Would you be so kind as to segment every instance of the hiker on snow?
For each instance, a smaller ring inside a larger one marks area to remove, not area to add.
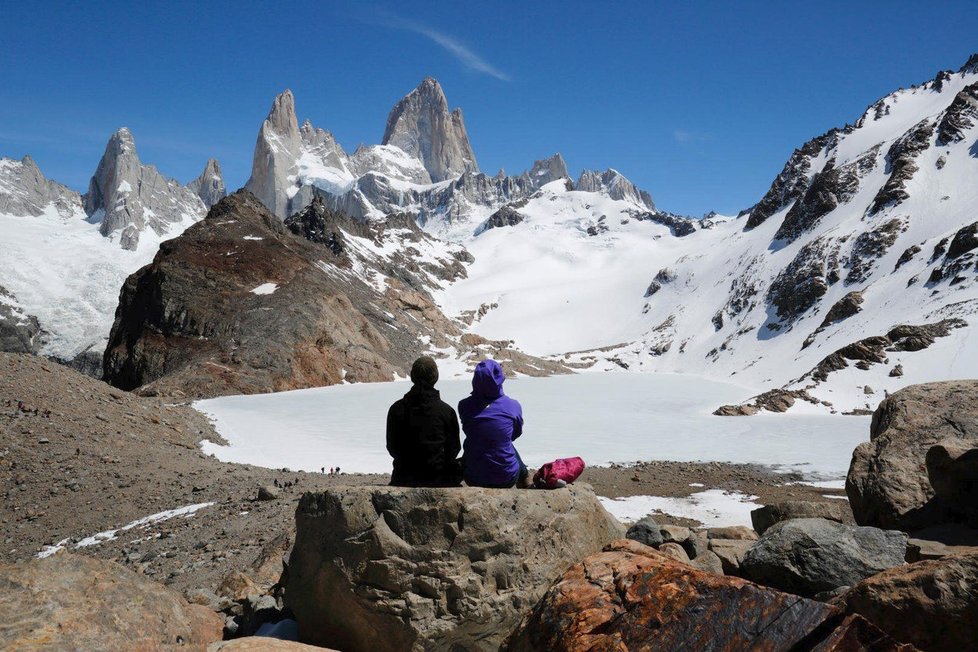
[[[440,394],[434,387],[438,380],[438,371],[435,361],[426,355],[414,361],[410,375],[413,385],[404,397],[393,404],[389,410],[387,420],[387,450],[393,458],[393,470],[390,484],[397,486],[458,486],[461,481],[460,463],[456,458],[461,449],[457,416],[453,408],[440,399]]]
[[[469,485],[493,488],[528,487],[528,471],[512,442],[522,434],[523,420],[521,405],[515,400],[503,394],[502,387],[505,377],[502,367],[492,359],[480,362],[475,369],[472,383],[473,389],[471,395],[460,402],[458,408],[465,436],[463,461],[465,482]]]

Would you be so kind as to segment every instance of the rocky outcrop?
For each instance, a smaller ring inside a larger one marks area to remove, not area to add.
[[[835,351],[824,358],[807,374],[802,378],[810,377],[819,382],[825,381],[830,373],[847,368],[850,361],[854,361],[856,367],[865,370],[874,364],[883,364],[887,359],[887,352],[906,351],[918,351],[928,348],[939,338],[948,336],[953,330],[967,326],[966,322],[955,317],[931,324],[915,325],[900,325],[893,328],[884,335],[869,337],[849,344]]]
[[[211,158],[207,162],[203,171],[200,176],[188,184],[188,189],[199,197],[207,209],[211,208],[215,204],[221,199],[223,199],[227,194],[219,163],[215,159]]]
[[[847,517],[846,513],[848,509],[839,502],[784,501],[784,502],[764,506],[751,511],[751,519],[754,530],[762,535],[772,526],[783,521],[795,519],[819,518],[841,523],[851,522],[851,516]]]
[[[25,156],[19,161],[0,157],[0,214],[37,217],[52,209],[59,217],[68,218],[78,216],[82,211],[81,198],[77,193],[64,186],[45,177],[31,156]]]
[[[382,144],[395,146],[409,155],[421,160],[433,181],[437,182],[455,178],[465,172],[479,172],[478,165],[466,132],[461,109],[449,110],[447,100],[439,83],[431,77],[426,77],[418,87],[398,102],[392,109],[388,118]]]
[[[844,586],[851,586],[867,577],[904,563],[907,546],[907,535],[901,532],[874,528],[849,526],[821,518],[804,518],[780,522],[767,529],[761,537],[747,552],[740,565],[740,576],[765,585],[807,597]]]
[[[975,636],[975,624],[978,620],[978,553],[916,563],[888,570],[857,583],[837,601],[837,605],[849,613],[859,614],[897,639],[911,643],[921,649],[931,652],[961,652],[978,650],[978,640]]]
[[[849,271],[844,280],[845,285],[851,285],[864,282],[868,280],[877,260],[887,253],[889,249],[896,241],[902,231],[906,230],[906,224],[901,219],[891,219],[871,230],[861,233],[856,237],[847,262]]]
[[[811,182],[810,172],[812,160],[827,146],[831,144],[837,132],[831,131],[806,143],[800,148],[795,150],[764,196],[751,210],[745,225],[745,230],[750,230],[762,224],[770,217],[799,199],[805,194]]]
[[[860,179],[873,169],[876,163],[876,150],[872,150],[853,162],[836,167],[833,161],[829,161],[823,170],[815,174],[804,193],[789,210],[774,236],[775,240],[794,241],[804,233],[810,231],[830,212],[838,206],[851,200],[858,190]]]
[[[173,180],[165,178],[152,166],[144,166],[139,159],[132,134],[127,128],[122,128],[111,136],[84,198],[84,208],[90,220],[100,224],[100,232],[106,236],[118,237],[121,247],[130,250],[135,250],[145,229],[151,229],[158,235],[164,235],[176,224],[188,224],[202,218],[207,210],[195,192]]]
[[[852,291],[847,294],[830,308],[819,328],[823,329],[833,324],[848,318],[860,312],[863,299],[863,294],[859,291]]]
[[[943,254],[944,258],[940,266],[934,269],[927,282],[931,286],[944,280],[949,280],[951,286],[966,280],[966,272],[972,272],[972,278],[978,269],[975,264],[978,257],[978,221],[960,228],[955,234],[944,252],[938,253],[935,249],[935,259]]]
[[[594,552],[623,533],[620,525],[605,511],[588,487],[575,485],[556,491],[497,490],[476,488],[412,489],[389,487],[350,487],[302,496],[298,509],[296,541],[290,560],[286,601],[299,623],[301,641],[353,651],[384,649],[409,650],[496,650],[524,614],[570,564]]]
[[[0,647],[10,650],[155,650],[168,649],[205,650],[208,644],[221,638],[223,621],[208,608],[188,603],[179,595],[160,584],[126,569],[119,564],[68,553],[61,553],[47,558],[0,566],[0,584],[5,588],[0,594]]]
[[[41,328],[37,318],[24,312],[18,305],[14,298],[0,285],[0,352],[23,353],[37,354],[41,343]]]
[[[835,607],[764,588],[737,578],[723,577],[697,570],[632,541],[616,541],[605,550],[572,566],[550,588],[513,635],[507,648],[511,652],[610,650],[713,650],[718,651],[761,650],[912,650],[912,646],[902,646],[859,617],[847,617]]]
[[[803,389],[792,390],[780,389],[773,389],[756,396],[739,405],[725,405],[716,409],[713,414],[717,416],[751,416],[763,410],[776,413],[784,413],[794,405],[797,400],[803,400],[814,404],[819,402]]]
[[[207,648],[207,652],[336,652],[330,648],[306,645],[301,643],[262,636],[253,636],[217,642]]]
[[[485,230],[510,226],[514,226],[524,221],[525,217],[512,207],[508,205],[499,209],[488,218],[484,226]]]
[[[978,446],[978,380],[960,380],[910,386],[891,395],[880,404],[873,416],[869,441],[859,445],[854,451],[846,482],[846,490],[857,524],[911,530],[943,522],[949,518],[948,507],[936,494],[926,472],[926,457],[929,450],[937,445],[971,448]]]
[[[460,333],[431,300],[425,287],[464,274],[460,248],[440,246],[403,215],[373,226],[365,243],[398,241],[390,258],[372,254],[373,246],[347,249],[346,243],[358,233],[349,219],[327,216],[321,203],[311,207],[305,217],[289,223],[302,237],[294,235],[251,194],[241,190],[218,203],[205,219],[178,238],[165,242],[153,263],[126,279],[103,364],[105,380],[118,387],[170,395],[202,396],[265,392],[338,383],[389,380],[395,372],[404,373],[426,347],[421,341],[426,335],[434,346],[451,347],[448,337]]]
[[[528,174],[534,185],[538,188],[549,183],[563,178],[568,179],[570,177],[567,166],[561,154],[557,153],[549,158],[535,161],[531,169]]]
[[[918,169],[915,159],[930,146],[930,141],[936,126],[927,118],[913,127],[891,145],[886,157],[890,174],[885,184],[878,192],[868,210],[868,215],[872,216],[885,208],[898,205],[910,197],[905,187]]]
[[[277,218],[284,219],[289,215],[289,200],[288,189],[291,184],[288,178],[296,173],[296,163],[301,153],[300,148],[301,140],[295,110],[294,95],[287,89],[276,97],[269,112],[260,129],[255,147],[251,175],[244,187],[254,194]]]
[[[833,240],[826,238],[819,238],[804,245],[789,264],[778,274],[768,289],[767,299],[779,318],[790,323],[817,304],[832,283],[839,280],[831,264],[833,255],[838,246]]]
[[[618,171],[613,169],[609,169],[604,172],[589,170],[583,170],[574,187],[575,190],[590,192],[606,192],[612,199],[621,200],[643,205],[651,211],[655,212],[656,208],[650,194],[638,188]]]
[[[978,81],[966,87],[960,91],[942,116],[937,127],[937,145],[943,146],[964,140],[966,136],[966,132],[978,122]]]
[[[662,212],[653,212],[649,213],[645,213],[635,216],[636,220],[653,222],[668,227],[672,236],[681,237],[690,235],[696,232],[696,221],[684,217]]]

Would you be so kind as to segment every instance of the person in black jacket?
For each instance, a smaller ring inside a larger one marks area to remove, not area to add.
[[[458,486],[461,482],[461,464],[456,458],[461,449],[458,422],[455,410],[440,399],[440,393],[433,388],[438,379],[438,371],[434,360],[426,355],[415,360],[411,370],[412,387],[403,398],[395,402],[389,410],[387,420],[387,450],[393,458],[393,468],[390,485],[399,486]]]

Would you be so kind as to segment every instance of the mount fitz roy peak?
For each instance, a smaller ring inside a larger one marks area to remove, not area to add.
[[[524,200],[548,183],[562,178],[572,188],[566,164],[560,154],[535,162],[530,171],[517,176],[508,176],[501,172],[492,178],[480,172],[459,108],[451,111],[439,82],[429,77],[394,105],[388,118],[381,145],[361,146],[349,156],[328,131],[314,127],[307,121],[299,128],[292,91],[286,90],[276,98],[258,133],[251,177],[245,186],[282,220],[307,206],[318,195],[329,207],[359,219],[380,219],[393,212],[411,212],[429,232],[459,241],[483,229],[488,218],[503,205]],[[584,171],[579,181],[584,191],[603,192],[634,203],[637,210],[656,211],[650,195],[638,189],[615,170],[602,173]]]
[[[355,254],[332,273],[367,278],[378,293],[395,292],[398,282],[418,290],[403,270],[457,260],[458,272],[426,288],[426,311],[454,322],[459,332],[436,346],[446,366],[464,370],[473,341],[487,343],[563,367],[689,373],[737,382],[761,395],[749,404],[726,408],[725,415],[784,409],[850,412],[870,409],[884,393],[915,382],[974,376],[978,367],[978,215],[978,55],[960,69],[880,98],[854,123],[816,137],[794,152],[758,204],[734,218],[714,214],[697,221],[658,210],[651,197],[614,170],[581,173],[575,183],[559,153],[519,175],[480,173],[459,113],[451,112],[437,83],[428,79],[393,108],[382,145],[361,146],[348,155],[328,131],[297,121],[293,93],[279,94],[259,131],[248,189],[281,221],[313,205],[316,213],[344,215],[321,240],[332,249],[341,241]],[[32,161],[0,161],[0,303],[9,308],[7,322],[24,326],[10,340],[65,359],[106,342],[124,278],[151,259],[164,236],[174,236],[223,190],[216,163],[186,188],[155,178],[156,171],[139,163],[129,135],[120,133],[112,139],[86,198],[43,178]],[[392,217],[415,220],[429,235],[424,248],[355,234],[353,223],[380,229]]]
[[[5,350],[24,349],[67,361],[80,357],[79,364],[89,371],[98,367],[118,301],[119,290],[128,275],[152,260],[162,240],[174,237],[205,215],[209,207],[226,194],[217,161],[209,160],[200,176],[186,187],[160,174],[155,167],[141,163],[131,132],[124,127],[110,137],[85,196],[45,177],[31,157],[15,160],[0,157],[0,311],[0,342]]]

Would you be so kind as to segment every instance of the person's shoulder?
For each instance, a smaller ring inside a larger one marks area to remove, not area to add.
[[[509,410],[521,412],[522,408],[520,403],[515,399],[507,395],[500,396],[500,402],[502,406]]]
[[[394,402],[389,409],[389,413],[395,412],[403,410],[404,406],[406,402],[406,398],[402,397]]]

